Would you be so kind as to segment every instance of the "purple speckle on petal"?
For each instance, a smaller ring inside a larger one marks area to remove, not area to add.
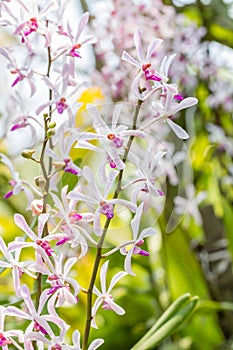
[[[137,240],[136,246],[141,246],[144,242],[144,240],[142,239],[138,241]]]
[[[50,295],[54,293],[63,286],[59,285],[56,285],[58,286],[53,286],[52,289],[51,287],[47,293],[47,295]]]
[[[36,243],[43,248],[48,256],[52,256],[52,255],[54,251],[51,247],[48,241],[44,240],[45,241],[41,240],[37,240]]]
[[[63,113],[66,108],[67,110],[68,105],[64,102],[66,102],[66,100],[63,96],[56,104],[57,111],[60,115],[61,114]]]
[[[76,57],[81,58],[81,56],[78,50],[81,48],[81,44],[77,44],[73,46],[69,52],[69,55],[73,57]]]
[[[39,331],[45,335],[49,334],[48,333],[42,326],[40,326],[38,322],[34,321],[34,330],[39,332]]]
[[[70,238],[69,237],[65,237],[63,238],[56,243],[56,246],[62,245],[66,243],[66,242],[70,240]]]
[[[0,346],[5,346],[12,343],[11,342],[11,341],[8,340],[3,334],[4,333],[0,333]]]
[[[11,127],[10,131],[12,131],[22,128],[26,127],[28,124],[26,123],[21,123],[19,124],[15,124]]]
[[[114,168],[112,169],[116,168],[116,163],[113,161],[112,160],[109,164],[111,168]]]
[[[75,169],[70,167],[66,167],[64,170],[64,172],[70,173],[75,175],[79,175],[79,172]]]
[[[182,101],[183,100],[183,96],[179,94],[178,94],[174,96],[174,99],[178,101]]]
[[[122,138],[121,138],[118,136],[116,136],[112,141],[114,145],[116,148],[120,148],[123,144],[123,142]]]
[[[161,77],[156,75],[152,73],[148,70],[145,71],[145,76],[146,80],[157,81],[161,81],[162,79]]]
[[[113,205],[105,202],[101,202],[100,205],[101,206],[100,211],[102,214],[107,215],[105,216],[109,219],[112,219],[114,216]]]
[[[108,219],[112,219],[114,215],[114,213],[112,212],[108,212],[107,211],[106,216]]]
[[[144,250],[140,250],[138,254],[144,256],[149,256],[150,255],[149,252],[148,252]]]
[[[8,199],[9,198],[13,195],[13,191],[12,190],[8,192],[4,195],[4,199]]]
[[[160,196],[164,196],[164,194],[162,190],[158,189],[157,191]]]

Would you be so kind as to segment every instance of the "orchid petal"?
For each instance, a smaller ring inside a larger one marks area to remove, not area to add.
[[[127,200],[121,199],[111,199],[113,200],[108,200],[109,203],[120,205],[124,206],[133,212],[135,212],[137,207],[135,204]]]
[[[171,128],[178,138],[183,139],[188,139],[189,137],[188,133],[180,126],[172,121],[171,119],[167,118],[167,120],[166,120],[168,124]]]
[[[187,97],[189,98],[186,98],[179,103],[177,105],[173,110],[172,108],[172,114],[174,114],[181,110],[192,106],[197,104],[198,102],[197,98],[191,97]]]
[[[39,214],[38,225],[38,237],[42,237],[43,231],[45,224],[48,219],[50,215],[49,213],[44,213],[40,215]]]
[[[65,262],[64,267],[64,274],[67,275],[73,266],[77,261],[78,259],[74,257],[72,258],[70,258]]]
[[[122,58],[122,60],[127,62],[137,67],[138,68],[140,68],[140,64],[130,55],[125,51],[123,51]]]
[[[146,61],[150,61],[150,59],[152,55],[157,48],[163,41],[162,39],[154,39],[149,45],[148,49],[147,50]]]
[[[112,171],[111,171],[107,179],[105,187],[103,196],[104,196],[105,199],[108,195],[113,185],[115,180],[119,173],[119,171],[114,170]]]
[[[93,123],[94,127],[98,133],[103,134],[109,133],[110,131],[109,127],[106,124],[102,118],[97,108],[92,104],[87,104],[87,109],[89,113],[93,120]]]
[[[144,59],[143,57],[142,48],[142,44],[141,33],[139,29],[137,29],[134,34],[134,41],[137,53],[140,63],[141,64],[142,64]]]
[[[100,338],[97,338],[99,339],[95,339],[94,342],[93,340],[88,349],[89,350],[95,350],[101,346],[104,342],[104,340]]]
[[[20,214],[15,214],[14,216],[14,220],[17,226],[21,229],[34,241],[38,238],[37,237],[33,231],[31,230],[26,221],[24,217]]]
[[[127,273],[123,271],[118,272],[116,275],[114,275],[110,283],[109,287],[107,291],[107,293],[111,293],[110,292],[118,281],[122,278],[127,275]]]
[[[111,299],[109,302],[110,306],[111,304],[111,308],[116,314],[120,315],[120,316],[125,314],[125,310],[120,306],[113,301]]]
[[[169,56],[170,57],[165,56],[162,62],[160,70],[162,74],[166,77],[168,76],[168,74],[169,68],[173,59],[175,58],[176,54],[173,54]]]
[[[112,130],[113,132],[116,128],[120,115],[122,108],[122,104],[117,104],[114,109],[113,115],[112,118]]]
[[[106,261],[102,266],[100,272],[100,280],[102,293],[105,294],[106,292],[106,278],[108,267],[109,261]]]
[[[142,214],[143,210],[144,203],[141,203],[139,207],[137,209],[134,217],[131,222],[131,224],[133,235],[133,240],[137,240],[136,239],[138,236],[139,228]]]
[[[79,20],[78,27],[76,35],[75,40],[78,41],[80,36],[87,24],[89,19],[89,13],[87,12],[85,12],[80,18]]]
[[[125,259],[124,266],[126,272],[131,275],[133,276],[137,275],[132,271],[131,263],[132,255],[133,255],[133,251],[134,245],[128,252]]]

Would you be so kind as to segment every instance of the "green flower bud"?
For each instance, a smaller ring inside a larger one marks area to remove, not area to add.
[[[34,148],[33,150],[24,150],[21,152],[21,156],[27,159],[31,159],[33,155],[35,152]]]
[[[55,135],[55,130],[53,129],[49,129],[47,133],[47,137],[48,139]]]
[[[56,127],[56,122],[54,121],[55,122],[50,122],[48,126],[50,130],[51,129],[52,129]]]
[[[44,177],[40,175],[40,176],[34,178],[34,179],[36,186],[42,189],[45,187],[46,182],[44,178],[42,178]]]

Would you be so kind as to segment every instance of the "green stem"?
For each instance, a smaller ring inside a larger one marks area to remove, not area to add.
[[[45,153],[48,142],[51,149],[53,147],[51,138],[48,138],[49,122],[50,124],[52,112],[52,108],[53,107],[49,106],[49,114],[45,114],[44,117],[44,141],[43,141],[41,153],[40,158],[40,164],[42,172],[43,177],[45,181],[45,185],[43,189],[43,213],[46,213],[47,209],[48,197],[50,182],[50,176],[52,169],[52,159],[50,156],[49,159],[48,165],[46,168],[45,159]],[[42,291],[42,274],[38,272],[36,284],[37,285],[36,304],[37,308],[39,306],[39,302]],[[49,46],[47,52],[48,58],[47,77],[51,76],[50,75],[51,66],[52,62],[51,57],[51,50]],[[43,232],[42,237],[44,237],[48,235],[49,234],[47,222],[46,223]],[[52,91],[53,90],[49,89],[49,101],[53,100],[52,99]]]
[[[98,271],[100,263],[102,256],[102,250],[104,241],[111,221],[111,219],[106,219],[105,224],[103,229],[103,233],[97,245],[97,250],[91,277],[87,294],[87,299],[86,322],[82,350],[87,350],[91,324],[92,318],[92,308],[93,290]],[[124,170],[122,169],[119,173],[118,179],[115,191],[112,199],[117,199],[121,191],[121,186],[123,175]],[[135,113],[134,113],[132,129],[135,130],[137,129],[137,121],[142,103],[143,101],[139,100],[136,106]],[[131,135],[128,141],[122,160],[125,164],[131,147],[135,136]]]
[[[89,11],[88,7],[87,2],[86,0],[81,0],[81,5],[84,13]]]

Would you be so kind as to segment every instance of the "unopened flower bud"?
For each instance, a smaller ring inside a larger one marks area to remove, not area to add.
[[[27,159],[31,159],[33,155],[35,152],[34,148],[33,150],[24,150],[21,152],[21,156]]]
[[[47,137],[48,139],[55,135],[55,130],[53,129],[49,129],[47,133]]]
[[[53,162],[53,165],[55,169],[57,172],[60,171],[64,170],[66,166],[66,163],[64,162]]]
[[[31,206],[30,207],[32,211],[32,215],[35,216],[40,215],[43,211],[43,200],[39,199],[35,199],[31,202]]]
[[[34,179],[36,186],[42,189],[42,187],[43,189],[46,183],[45,179],[40,175],[41,176],[39,176]]]
[[[56,122],[50,122],[48,126],[50,128],[48,129],[52,129],[56,127]]]

